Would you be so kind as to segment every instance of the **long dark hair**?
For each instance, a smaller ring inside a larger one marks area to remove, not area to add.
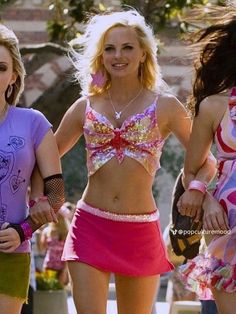
[[[193,47],[197,55],[194,61],[195,77],[194,79],[192,92],[188,100],[188,106],[193,115],[197,115],[199,110],[199,106],[202,100],[211,95],[219,93],[236,85],[236,8],[225,8],[221,7],[221,9],[213,10],[213,24],[197,32],[191,36],[193,43]],[[216,16],[219,12],[222,16]]]

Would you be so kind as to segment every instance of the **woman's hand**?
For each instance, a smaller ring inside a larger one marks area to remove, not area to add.
[[[7,227],[9,223],[5,222],[2,226],[0,232],[0,252],[9,253],[14,252],[16,249],[21,243],[21,241],[18,233],[15,229],[11,228],[7,228]]]
[[[51,207],[49,203],[46,199],[40,199],[40,197],[30,209],[29,214],[34,223],[39,224],[37,225],[42,225],[49,222],[58,222],[57,217],[54,211]]]
[[[228,218],[223,208],[217,200],[209,193],[207,193],[205,199],[203,203],[204,214],[203,223],[203,228],[210,231],[212,230],[216,231],[218,230],[222,230],[226,231],[230,229],[228,223]],[[216,233],[214,232],[214,234],[218,234]]]
[[[186,190],[180,198],[177,204],[178,210],[181,215],[183,215],[191,217],[195,217],[194,221],[197,222],[200,220],[202,212],[202,205],[204,198],[204,194],[201,192],[197,190]]]

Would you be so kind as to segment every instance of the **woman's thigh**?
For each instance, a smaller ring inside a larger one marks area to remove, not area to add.
[[[217,308],[220,314],[232,314],[236,313],[236,293],[229,293],[222,291],[220,291],[216,289],[212,289],[212,292],[216,302]]]
[[[150,314],[157,295],[157,292],[159,284],[159,280],[160,276],[158,275],[154,276],[140,277],[131,277],[125,276],[115,275],[116,290],[118,313],[121,314],[128,314],[133,313],[146,314]]]
[[[13,297],[12,297],[5,295],[0,294],[0,313],[9,314],[20,314],[21,309],[23,304],[23,300]]]
[[[73,297],[77,312],[81,314],[105,314],[107,302],[110,273],[104,272],[84,263],[70,261],[68,264],[69,273],[71,278],[72,284],[72,289]]]

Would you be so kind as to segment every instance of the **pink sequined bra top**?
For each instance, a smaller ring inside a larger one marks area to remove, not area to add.
[[[151,176],[154,176],[156,171],[160,166],[160,159],[164,142],[160,134],[156,117],[156,100],[141,112],[129,117],[125,120],[120,128],[115,128],[109,120],[103,115],[95,110],[91,107],[89,98],[87,98],[87,103],[85,115],[84,128],[83,126],[86,144],[87,154],[87,161],[88,175],[91,176],[101,167],[110,160],[115,157],[120,164],[124,161],[125,156],[134,159],[142,165]]]

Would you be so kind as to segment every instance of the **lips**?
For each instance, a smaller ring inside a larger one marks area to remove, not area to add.
[[[112,64],[112,67],[116,69],[120,69],[124,68],[129,64],[125,63],[114,63],[116,64]]]

